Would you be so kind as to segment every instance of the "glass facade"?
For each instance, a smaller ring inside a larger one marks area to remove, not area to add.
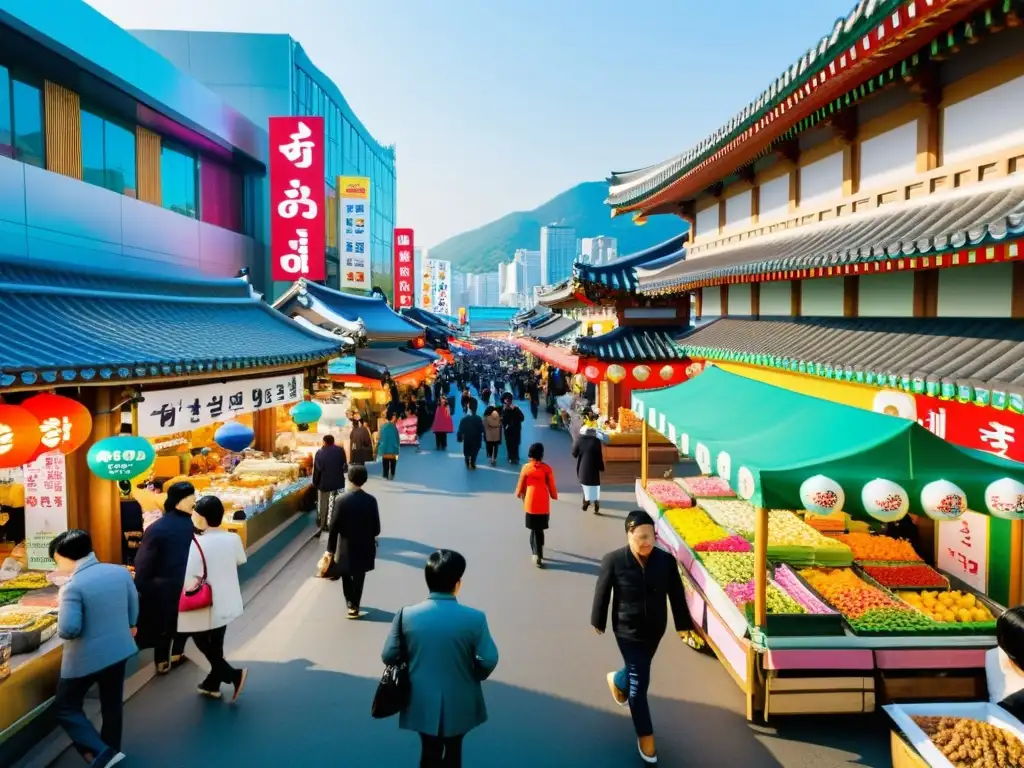
[[[0,66],[0,155],[13,157],[12,117],[11,103],[11,87],[9,74],[6,68]]]
[[[337,193],[335,188],[338,176],[367,176],[371,182],[371,266],[374,286],[379,287],[390,297],[392,293],[393,234],[396,212],[396,184],[394,150],[380,145],[365,133],[361,126],[354,123],[346,108],[338,104],[302,68],[294,67],[292,114],[324,117],[327,142],[325,157],[325,182],[328,201],[327,264],[330,287],[338,287],[339,259],[337,244]]]
[[[14,77],[11,81],[11,99],[13,118],[13,140],[14,158],[22,162],[39,167],[45,167],[45,154],[42,92],[38,86]]]
[[[82,108],[81,115],[83,180],[90,183],[130,197],[136,197],[136,140],[135,133],[119,124],[105,119],[90,111]]]
[[[199,164],[197,157],[189,151],[172,147],[165,144],[161,146],[161,190],[163,207],[191,218],[199,218],[198,178]]]

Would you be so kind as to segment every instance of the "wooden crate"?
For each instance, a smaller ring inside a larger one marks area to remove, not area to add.
[[[988,692],[983,669],[976,673],[966,674],[949,674],[945,673],[902,675],[897,675],[881,672],[879,682],[879,696],[883,703],[903,701],[984,701]]]
[[[853,676],[832,676],[784,677],[769,675],[766,685],[765,719],[772,715],[867,713],[875,710],[875,682],[873,677]]]

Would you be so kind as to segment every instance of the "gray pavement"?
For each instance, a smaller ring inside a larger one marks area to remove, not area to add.
[[[548,541],[550,564],[544,571],[533,567],[521,507],[512,494],[517,472],[506,464],[469,473],[463,468],[459,445],[451,439],[448,454],[404,449],[393,484],[373,477],[368,489],[380,499],[383,529],[377,569],[368,576],[363,606],[371,613],[360,622],[347,621],[340,583],[318,581],[311,576],[323,545],[312,541],[250,605],[229,632],[230,658],[251,671],[245,694],[236,705],[202,699],[194,693],[205,662],[190,648],[196,662],[148,685],[125,705],[125,767],[180,768],[187,766],[415,766],[419,739],[398,729],[395,720],[374,721],[368,710],[382,666],[379,653],[394,611],[425,596],[421,566],[427,553],[441,546],[462,551],[469,564],[460,600],[485,610],[502,657],[493,678],[484,685],[491,720],[466,739],[465,765],[495,768],[578,766],[605,768],[639,765],[629,717],[612,703],[603,678],[619,662],[613,639],[590,630],[589,615],[596,564],[603,553],[623,542],[622,517],[634,505],[626,488],[605,495],[601,518],[582,511],[566,434],[548,429],[543,414],[536,427],[527,413],[523,442],[542,441],[555,468],[562,497],[554,506]],[[766,728],[745,723],[741,693],[714,658],[692,651],[669,635],[655,660],[651,702],[662,766],[836,768],[843,766],[889,766],[887,729],[881,717],[781,719]],[[76,755],[66,753],[55,766],[83,765]]]

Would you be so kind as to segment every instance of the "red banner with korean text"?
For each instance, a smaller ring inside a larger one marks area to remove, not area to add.
[[[395,309],[413,308],[414,304],[414,231],[410,228],[394,228],[394,293]]]
[[[1003,411],[954,400],[945,400],[924,395],[915,395],[916,415],[919,423],[934,434],[954,444],[991,453],[1015,461],[1024,462],[1024,416],[1011,411]]]
[[[274,281],[293,281],[299,278],[320,281],[326,279],[325,234],[324,121],[322,117],[301,116],[297,117],[273,117],[269,118],[271,235],[271,276]]]

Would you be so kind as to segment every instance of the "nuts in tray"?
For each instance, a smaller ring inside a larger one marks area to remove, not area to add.
[[[956,717],[912,716],[913,720],[956,768],[1019,768],[1024,765],[1024,744],[1013,734],[1001,728],[972,719]]]

